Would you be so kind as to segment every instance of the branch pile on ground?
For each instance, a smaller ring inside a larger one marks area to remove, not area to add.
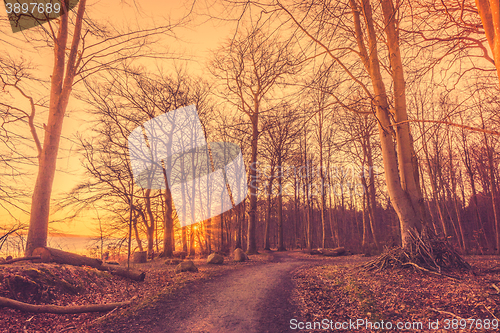
[[[442,239],[421,237],[418,233],[411,233],[412,241],[407,250],[400,247],[386,248],[384,252],[379,256],[361,266],[364,269],[370,271],[391,268],[397,268],[414,267],[421,270],[433,272],[441,274],[443,269],[449,270],[458,269],[471,269],[471,267],[455,250],[447,241]]]

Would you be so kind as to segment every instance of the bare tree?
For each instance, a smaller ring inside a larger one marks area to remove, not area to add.
[[[257,179],[258,143],[260,130],[259,119],[262,113],[266,112],[266,98],[270,98],[277,85],[288,75],[296,73],[297,69],[291,50],[291,41],[282,42],[278,36],[266,36],[260,27],[250,28],[246,33],[238,33],[237,37],[218,49],[211,64],[211,70],[216,77],[223,82],[228,93],[226,100],[237,109],[248,116],[252,125],[250,179],[250,203],[248,229],[248,242],[247,253],[257,253],[256,234],[257,210]]]
[[[36,43],[42,47],[48,47],[54,49],[54,65],[48,89],[48,118],[43,129],[43,138],[39,138],[34,120],[37,108],[41,107],[33,96],[31,92],[20,88],[19,82],[13,82],[3,81],[4,85],[18,91],[29,102],[31,109],[29,116],[29,126],[37,151],[38,172],[33,192],[26,254],[29,255],[36,247],[45,246],[47,242],[48,226],[52,188],[55,173],[63,123],[67,107],[74,85],[81,80],[102,70],[113,66],[124,59],[137,59],[147,54],[151,57],[166,57],[161,52],[153,51],[147,47],[151,45],[151,37],[163,34],[169,34],[174,26],[170,25],[122,32],[117,29],[108,29],[95,22],[85,19],[85,15],[87,0],[80,0],[73,19],[68,9],[68,0],[62,3],[62,15],[58,19],[37,27],[35,33],[22,35],[30,42]],[[25,76],[22,80],[27,81]]]
[[[278,184],[278,203],[277,207],[278,227],[278,251],[285,251],[283,225],[284,227],[283,212],[283,193],[284,191],[283,184],[285,176],[285,164],[289,158],[292,146],[303,129],[299,122],[304,118],[297,108],[293,108],[289,103],[282,103],[274,108],[271,113],[264,118],[264,127],[266,130],[266,135],[264,138],[264,145],[268,147],[267,154],[270,157],[272,165],[268,191],[268,220],[270,217],[270,204],[273,180],[276,179]],[[269,235],[269,221],[266,221],[266,245],[269,245],[268,239]]]
[[[397,18],[397,9],[391,0],[382,0],[380,8],[383,31],[377,31],[376,21],[370,1],[364,0],[360,4],[354,0],[350,0],[348,5],[353,14],[350,28],[353,33],[354,41],[358,49],[357,54],[371,82],[371,89],[353,74],[340,58],[334,54],[334,50],[326,45],[312,30],[318,26],[309,18],[298,18],[286,7],[278,3],[279,7],[288,15],[296,26],[316,44],[322,48],[336,64],[346,71],[353,81],[359,84],[361,88],[373,102],[378,123],[381,146],[387,187],[392,204],[399,217],[403,247],[408,247],[411,243],[411,231],[420,230],[423,222],[421,207],[421,195],[418,180],[415,176],[416,167],[412,140],[409,127],[406,105],[404,70],[399,44],[399,34]],[[378,39],[383,32],[387,46],[387,60],[391,69],[391,76],[394,92],[392,96],[393,105],[391,106],[388,90],[384,81],[381,69],[382,65],[378,47]],[[339,3],[332,15],[335,20],[339,11],[344,10]],[[321,2],[318,6],[326,6],[328,2]],[[324,18],[320,26],[325,23]],[[307,21],[310,25],[306,26]],[[343,49],[340,45],[339,50]]]

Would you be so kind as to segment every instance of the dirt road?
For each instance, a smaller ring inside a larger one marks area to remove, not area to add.
[[[189,285],[168,298],[160,300],[154,308],[131,320],[123,320],[119,322],[106,325],[105,332],[152,332],[215,332],[220,333],[229,332],[233,333],[268,332],[276,333],[283,332],[290,332],[289,323],[290,319],[297,318],[296,310],[290,300],[293,284],[291,276],[292,271],[300,266],[310,264],[312,262],[298,259],[285,253],[273,253],[273,259],[268,263],[249,266],[228,273],[213,279]]]

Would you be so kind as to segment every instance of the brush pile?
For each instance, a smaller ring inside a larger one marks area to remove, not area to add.
[[[386,248],[384,252],[379,256],[361,266],[364,269],[370,271],[379,271],[388,268],[398,268],[413,267],[425,271],[441,274],[443,269],[447,270],[462,269],[471,269],[471,267],[460,255],[445,239],[423,237],[415,232],[411,234],[412,241],[407,249],[400,247]]]

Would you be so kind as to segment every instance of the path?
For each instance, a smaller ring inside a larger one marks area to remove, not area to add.
[[[139,321],[118,323],[112,328],[108,327],[107,332],[146,332],[150,333],[163,332],[175,333],[180,332],[213,332],[222,333],[229,332],[233,333],[244,332],[270,333],[289,332],[289,321],[296,316],[296,310],[289,300],[293,289],[292,271],[300,266],[311,262],[295,258],[285,253],[273,253],[274,258],[268,263],[250,266],[230,272],[222,276],[213,279],[191,284],[182,289],[171,298],[160,300],[155,308],[147,311],[146,315]]]

